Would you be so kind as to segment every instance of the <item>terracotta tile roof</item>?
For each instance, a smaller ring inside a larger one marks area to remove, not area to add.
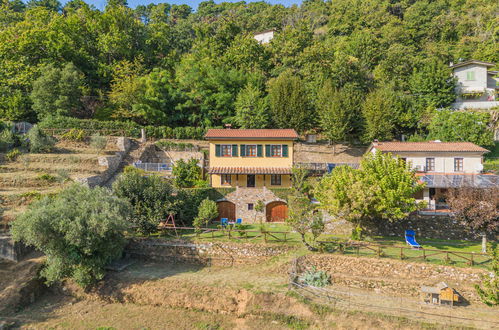
[[[291,174],[291,168],[266,167],[261,167],[263,168],[257,167],[211,167],[208,172],[210,174],[279,174],[283,175],[284,174]]]
[[[372,144],[372,148],[385,152],[480,152],[484,153],[489,152],[488,150],[470,142],[443,142],[427,141],[425,142],[376,142]]]
[[[293,140],[299,137],[294,129],[209,129],[205,136],[206,139],[227,139],[231,138],[244,139],[278,139]]]

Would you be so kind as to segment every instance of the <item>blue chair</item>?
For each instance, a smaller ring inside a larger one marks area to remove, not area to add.
[[[414,248],[421,248],[421,246],[415,239],[415,231],[413,230],[406,230],[405,233],[405,237],[406,243],[410,246]]]
[[[238,225],[242,224],[242,218],[237,218],[235,224]]]
[[[228,224],[228,218],[221,218],[221,225],[222,227],[226,227]]]

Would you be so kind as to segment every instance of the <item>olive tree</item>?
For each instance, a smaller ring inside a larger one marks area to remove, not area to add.
[[[298,192],[296,192],[288,198],[289,212],[286,222],[295,231],[300,234],[303,244],[311,251],[317,251],[318,249],[313,245],[318,237],[324,232],[325,226],[321,213],[317,211],[307,196]],[[307,233],[310,238],[310,243],[307,239]]]
[[[47,257],[44,267],[40,273],[50,284],[71,277],[76,283],[85,288],[103,278],[105,265],[114,259],[119,258],[126,243],[124,232],[128,228],[130,209],[127,201],[111,194],[109,190],[100,187],[93,189],[77,184],[73,184],[54,197],[46,197],[30,205],[27,211],[12,222],[11,231],[15,241],[21,241],[43,252]]]

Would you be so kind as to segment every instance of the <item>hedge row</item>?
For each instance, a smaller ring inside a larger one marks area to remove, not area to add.
[[[101,121],[93,119],[80,119],[69,117],[48,117],[37,124],[41,129],[77,129],[103,131],[105,135],[125,135],[131,137],[140,137],[140,132],[143,127],[147,137],[173,139],[202,139],[207,129],[198,127],[179,127],[157,126],[141,126],[136,123],[129,121]]]

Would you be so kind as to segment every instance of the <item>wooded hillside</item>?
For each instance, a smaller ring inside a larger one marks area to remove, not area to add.
[[[235,127],[263,128],[268,127],[292,127],[302,132],[312,128],[321,128],[332,141],[339,141],[354,137],[369,141],[374,138],[390,139],[401,135],[426,134],[434,109],[448,106],[454,99],[454,80],[450,78],[449,63],[472,58],[499,63],[499,6],[496,0],[363,0],[305,1],[299,6],[286,7],[262,2],[215,3],[211,1],[202,2],[196,11],[186,5],[154,4],[131,9],[121,0],[111,0],[102,12],[80,0],[72,0],[63,7],[57,0],[31,0],[25,5],[19,0],[0,0],[0,118],[6,120],[27,120],[33,122],[49,115],[61,115],[82,118],[129,120],[146,125],[215,127],[231,122]],[[268,44],[258,44],[252,34],[267,29],[276,29],[275,38]]]

